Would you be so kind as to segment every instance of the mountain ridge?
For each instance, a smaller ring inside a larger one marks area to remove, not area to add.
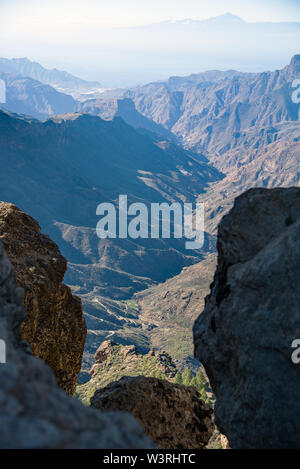
[[[60,92],[52,86],[40,82],[29,77],[25,77],[8,73],[4,73],[0,70],[0,78],[5,82],[6,92],[5,103],[0,104],[0,108],[4,109],[10,112],[31,116],[37,119],[43,120],[53,115],[76,110],[77,104],[73,97],[68,94]]]
[[[99,82],[91,82],[77,77],[67,72],[56,69],[47,69],[37,62],[29,60],[29,59],[25,57],[23,58],[14,58],[10,59],[6,58],[0,58],[0,71],[13,74],[14,75],[19,75],[23,77],[31,78],[40,82],[52,86],[60,91],[75,90],[83,90],[96,88],[102,88]]]
[[[248,74],[237,72],[213,72],[193,75],[186,77],[174,77],[164,82],[151,83],[143,86],[126,90],[119,90],[115,92],[118,97],[122,96],[133,100],[138,111],[146,117],[163,126],[175,134],[181,141],[184,146],[203,153],[214,164],[224,172],[229,169],[227,162],[229,153],[239,146],[247,151],[247,132],[254,129],[259,137],[260,128],[270,128],[270,133],[274,125],[290,121],[295,122],[299,120],[299,106],[292,101],[292,81],[298,78],[300,71],[300,55],[294,55],[289,64],[281,70],[252,74]],[[108,92],[107,96],[112,97],[114,92]]]
[[[86,285],[85,290],[97,286],[107,292],[107,286],[113,287],[115,274],[115,286],[123,298],[128,298],[129,293],[179,272],[183,266],[202,258],[202,253],[185,250],[184,240],[115,240],[98,240],[95,230],[97,222],[96,209],[100,202],[116,202],[120,193],[128,194],[128,203],[135,201],[144,202],[147,206],[151,202],[174,202],[195,201],[199,193],[203,191],[208,182],[222,177],[221,173],[189,152],[168,143],[164,145],[135,130],[118,117],[109,122],[88,114],[70,114],[41,122],[13,116],[2,111],[0,115],[0,140],[2,147],[0,159],[7,172],[1,175],[0,199],[12,202],[33,215],[57,243],[70,262],[67,277],[71,285]],[[204,251],[213,249],[213,238],[207,238]],[[157,272],[156,263],[159,258],[161,267]],[[38,199],[36,190],[40,190]]]
[[[252,29],[255,27],[262,27],[269,28],[271,32],[275,28],[280,28],[287,31],[293,31],[300,27],[300,21],[284,21],[280,22],[272,21],[248,21],[242,18],[241,16],[229,12],[204,19],[199,19],[187,18],[175,20],[169,20],[136,26],[127,29],[138,29],[159,28],[164,26],[171,27],[177,27],[177,26],[185,28],[194,27],[198,28],[210,26],[214,26],[218,28],[227,27],[239,27]]]

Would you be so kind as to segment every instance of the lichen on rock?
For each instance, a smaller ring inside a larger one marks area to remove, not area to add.
[[[80,371],[86,334],[86,327],[80,299],[72,295],[70,288],[63,284],[63,280],[67,267],[67,261],[61,254],[56,244],[47,236],[41,233],[39,223],[12,204],[0,202],[0,239],[14,268],[18,284],[25,290],[24,303],[27,311],[27,315],[22,325],[22,338],[30,344],[33,354],[41,359],[51,367],[55,374],[59,385],[71,396],[74,392],[77,380],[77,376]]]
[[[0,340],[5,340],[7,353],[6,364],[0,364],[0,429],[0,448],[103,448],[107,449],[128,448],[155,448],[154,444],[144,435],[141,427],[132,416],[121,412],[110,412],[102,413],[95,409],[87,408],[75,399],[67,396],[63,390],[58,387],[55,376],[48,366],[41,360],[32,356],[28,346],[22,341],[20,326],[26,315],[23,305],[24,290],[17,284],[11,265],[0,241]]]

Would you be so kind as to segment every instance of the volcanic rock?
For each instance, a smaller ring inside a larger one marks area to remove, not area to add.
[[[55,373],[58,383],[67,393],[73,395],[75,388],[78,374],[80,370],[86,334],[86,327],[80,299],[72,295],[71,290],[62,283],[67,266],[67,261],[61,254],[56,244],[47,236],[41,234],[39,224],[32,218],[13,205],[8,203],[0,202],[0,239],[3,243],[8,256],[14,268],[18,284],[25,289],[24,305],[27,311],[27,316],[22,325],[22,338],[30,344],[33,354],[48,364]]]
[[[203,402],[195,388],[177,385],[161,379],[139,376],[137,377],[124,377],[117,382],[113,382],[105,388],[97,390],[91,401],[91,406],[103,410],[124,410],[135,416],[142,426],[146,435],[153,439],[160,449],[203,449],[207,444],[214,431],[214,425],[212,421],[212,409]]]
[[[6,344],[5,363],[0,363],[0,447],[9,449],[20,448],[103,448],[107,449],[118,448],[154,448],[153,443],[145,437],[139,424],[128,414],[117,412],[110,412],[102,413],[85,407],[75,399],[68,396],[58,386],[54,375],[47,365],[40,360],[32,356],[26,345],[21,339],[21,331],[20,326],[26,315],[23,305],[23,290],[17,283],[10,263],[0,241],[0,340]]]
[[[204,365],[216,398],[215,421],[220,431],[226,435],[232,448],[300,448],[300,407],[299,402],[300,366],[292,361],[293,341],[300,338],[300,190],[296,188],[279,189],[251,189],[235,200],[234,207],[219,225],[218,238],[218,264],[210,294],[207,298],[205,309],[196,322],[194,328],[195,355]]]
[[[95,355],[95,361],[89,372],[91,379],[85,383],[77,386],[76,391],[77,396],[81,399],[84,404],[89,405],[91,398],[98,389],[102,389],[111,383],[119,380],[125,376],[143,376],[161,379],[174,380],[178,370],[171,357],[165,352],[151,350],[146,354],[140,353],[134,345],[122,345],[110,340],[105,340],[99,347]]]

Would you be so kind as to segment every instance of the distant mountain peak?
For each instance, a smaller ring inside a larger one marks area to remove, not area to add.
[[[161,24],[168,24],[189,25],[195,25],[203,23],[208,23],[212,22],[225,23],[223,22],[230,23],[234,22],[237,23],[245,23],[245,22],[242,18],[229,12],[224,14],[213,17],[208,18],[203,20],[199,20],[190,18],[186,18],[178,20],[172,20],[160,23]]]
[[[232,22],[245,23],[245,20],[238,16],[229,12],[214,17],[212,17],[205,21],[215,21],[224,22],[224,21],[228,22]]]

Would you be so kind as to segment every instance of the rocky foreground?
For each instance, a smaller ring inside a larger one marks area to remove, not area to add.
[[[196,322],[194,329],[195,355],[204,365],[216,397],[215,418],[219,430],[226,435],[232,448],[300,448],[300,409],[299,400],[300,378],[300,366],[292,361],[292,342],[300,336],[300,190],[296,188],[284,189],[252,189],[236,199],[233,210],[221,221],[218,233],[218,265],[210,294],[207,298],[205,309]]]
[[[72,295],[70,288],[63,284],[63,280],[67,267],[67,261],[61,254],[57,246],[49,237],[42,234],[38,222],[12,204],[0,202],[0,239],[13,266],[18,284],[25,290],[24,304],[28,313],[22,325],[22,338],[29,343],[34,355],[47,363],[54,372],[58,383],[68,394],[73,395],[77,380],[77,376],[81,368],[82,358],[86,336],[86,327],[80,298]]]
[[[0,448],[154,448],[153,443],[144,435],[140,426],[131,415],[120,412],[109,412],[103,413],[98,410],[87,408],[75,399],[69,397],[58,387],[55,377],[50,369],[39,359],[32,356],[27,345],[22,342],[20,326],[26,315],[23,305],[23,289],[18,286],[10,263],[0,241],[0,338],[6,342],[6,364],[0,364],[0,428],[6,430],[0,432]]]
[[[0,369],[0,428],[5,428],[7,432],[0,432],[0,448],[154,448],[151,438],[162,448],[205,448],[215,429],[212,417],[212,409],[200,399],[200,395],[195,388],[175,384],[178,370],[167,353],[152,350],[144,356],[133,346],[123,346],[110,341],[103,342],[96,352],[95,363],[90,371],[91,377],[90,382],[78,387],[77,395],[88,405],[92,396],[95,409],[89,409],[77,400],[69,398],[63,391],[73,394],[82,359],[86,329],[80,300],[71,294],[71,290],[62,283],[66,267],[66,261],[50,238],[42,234],[36,221],[13,205],[0,202],[0,339],[6,343],[6,363],[2,363]],[[110,399],[104,402],[98,395],[106,385],[119,388],[118,400]],[[128,387],[123,389],[123,384],[130,381],[132,393],[128,397]],[[131,398],[135,403],[134,409],[129,406]],[[133,378],[123,378],[124,374],[130,374]],[[115,411],[102,413],[99,409]],[[8,258],[3,246],[7,249]]]
[[[124,377],[119,381],[111,383],[106,388],[98,389],[91,400],[91,406],[103,410],[124,410],[134,415],[141,424],[145,433],[162,449],[201,449],[205,448],[213,434],[215,428],[212,418],[213,410],[200,399],[200,395],[195,388],[176,385],[165,380],[141,376],[135,377]]]
[[[177,372],[176,367],[168,353],[151,351],[147,354],[143,354],[139,353],[134,345],[128,346],[123,346],[110,340],[105,340],[99,347],[95,355],[95,362],[89,372],[91,379],[84,384],[77,386],[76,390],[76,394],[85,404],[89,405],[91,398],[97,390],[106,386],[111,383],[119,380],[124,376],[145,376],[173,380]]]
[[[54,289],[52,264],[54,244],[40,233],[37,224],[15,207],[5,204],[0,204],[0,232],[16,270],[17,281],[10,262],[0,240],[0,339],[6,343],[6,363],[0,364],[0,429],[0,448],[154,448],[154,442],[161,448],[180,449],[212,448],[221,431],[227,437],[231,448],[267,449],[300,447],[300,407],[298,400],[300,369],[292,343],[300,338],[300,188],[285,189],[252,189],[236,199],[233,209],[222,219],[218,234],[218,264],[210,294],[206,299],[205,308],[194,325],[195,356],[204,366],[216,399],[214,408],[216,432],[211,410],[194,387],[187,387],[174,382],[180,375],[167,353],[152,352],[142,356],[133,346],[123,346],[107,341],[98,348],[89,382],[79,388],[84,391],[80,397],[91,399],[92,408],[88,408],[66,394],[57,384],[58,376],[40,359],[33,356],[29,345],[24,341],[26,321],[33,321],[31,327],[41,338],[47,318],[42,299],[43,292],[47,300],[47,290],[70,293],[59,281]],[[59,351],[66,325],[59,315],[54,316],[52,341],[46,342],[53,354],[55,339]],[[24,304],[24,293],[21,284],[25,286],[25,303],[29,313],[27,319]],[[40,309],[45,316],[45,323],[39,317]],[[62,257],[58,265],[66,266]],[[67,309],[68,302],[59,304]]]

